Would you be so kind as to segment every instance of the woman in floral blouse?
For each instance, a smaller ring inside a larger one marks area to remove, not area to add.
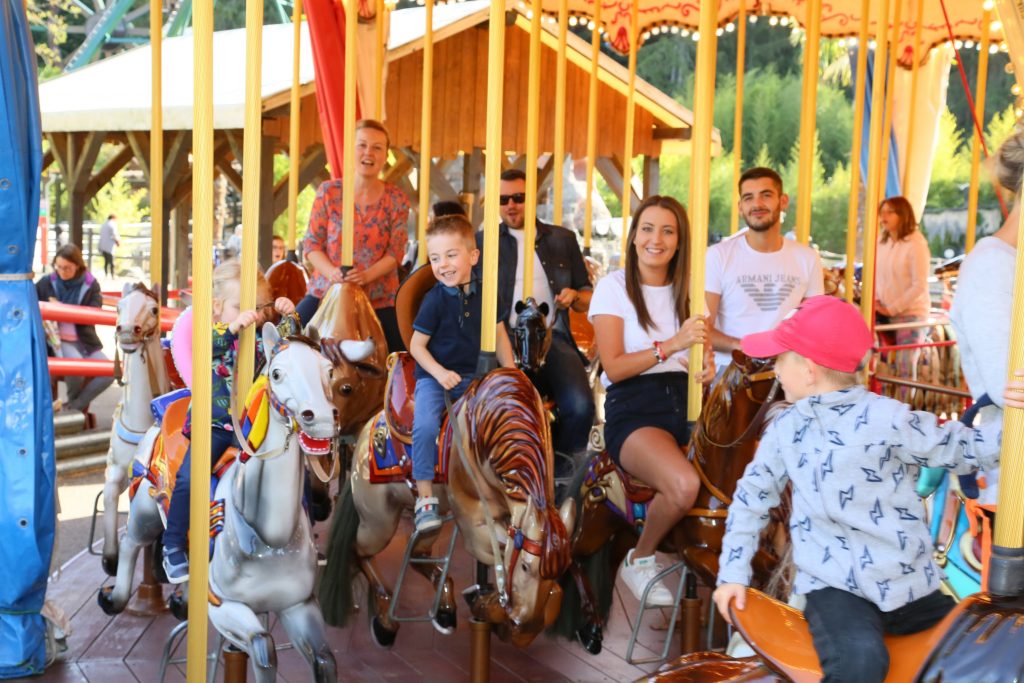
[[[356,124],[355,149],[355,212],[353,266],[346,274],[340,269],[342,245],[342,179],[326,181],[319,188],[311,212],[308,230],[303,241],[304,254],[315,268],[306,296],[296,308],[303,325],[312,318],[325,291],[334,283],[349,282],[363,287],[383,327],[389,351],[404,350],[395,315],[395,298],[399,284],[398,267],[403,259],[408,236],[407,227],[409,203],[404,193],[395,186],[382,181],[379,176],[387,157],[389,139],[385,127],[375,120],[363,119]]]

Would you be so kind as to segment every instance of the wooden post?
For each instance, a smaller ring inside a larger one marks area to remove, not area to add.
[[[844,290],[846,302],[852,303],[854,291],[854,265],[856,258],[857,230],[859,209],[859,197],[861,181],[861,164],[865,87],[868,47],[868,35],[871,0],[861,0],[861,19],[858,37],[858,48],[855,89],[853,135],[850,160],[851,190],[849,199],[846,241],[846,266],[844,274]]]
[[[247,679],[248,665],[248,657],[246,652],[233,646],[227,646],[223,648],[224,672],[224,683],[246,683]]]
[[[143,579],[134,597],[125,610],[130,614],[140,616],[155,616],[167,612],[168,608],[164,600],[162,586],[156,579],[154,574],[153,553],[146,548],[143,552]]]
[[[471,639],[471,683],[485,683],[489,682],[490,664],[490,645],[491,627],[489,623],[475,619],[470,619]]]

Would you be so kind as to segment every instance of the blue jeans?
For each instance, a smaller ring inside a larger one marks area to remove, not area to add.
[[[415,389],[415,405],[412,447],[413,468],[412,472],[414,481],[432,481],[434,477],[434,468],[437,462],[437,442],[440,432],[442,417],[446,408],[443,388],[433,377],[417,378]],[[466,376],[450,393],[452,405],[464,393],[472,378]]]
[[[825,588],[808,593],[805,615],[824,674],[823,683],[883,683],[889,668],[889,654],[883,640],[883,634],[907,635],[925,630],[942,620],[955,604],[952,598],[936,591],[890,612],[883,612],[871,602],[840,589]]]
[[[167,526],[163,535],[163,544],[165,548],[187,548],[187,534],[189,526],[190,494],[190,466],[191,444],[190,444],[176,476],[175,483],[167,516]],[[211,468],[229,447],[239,445],[234,432],[213,427],[211,435],[211,447],[210,460]]]
[[[558,417],[553,429],[554,450],[570,455],[585,451],[594,419],[595,409],[592,393],[586,369],[573,341],[563,332],[557,329],[552,331],[552,339],[545,363],[537,373],[541,391],[545,391],[555,401]]]

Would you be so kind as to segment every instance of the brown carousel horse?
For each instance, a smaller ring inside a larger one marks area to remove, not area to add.
[[[662,543],[661,551],[679,553],[689,566],[707,585],[714,585],[727,511],[735,485],[753,456],[771,406],[781,399],[771,361],[748,358],[735,351],[732,361],[708,396],[691,439],[688,455],[700,478],[701,486],[694,506]],[[563,580],[564,597],[562,612],[555,630],[565,637],[578,637],[589,652],[596,654],[601,651],[602,629],[611,606],[614,571],[640,534],[654,490],[616,466],[604,452],[591,459],[589,467],[578,475],[571,488],[582,508],[573,543],[572,580]],[[777,535],[785,536],[784,511],[766,531],[755,564],[755,577],[764,583],[778,561],[774,541]]]

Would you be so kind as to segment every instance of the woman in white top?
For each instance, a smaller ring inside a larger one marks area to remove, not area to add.
[[[927,320],[930,307],[928,284],[930,250],[926,239],[918,229],[913,210],[908,200],[901,196],[886,198],[879,207],[880,239],[877,251],[876,286],[876,312],[879,323],[917,322]],[[923,342],[928,329],[924,327],[899,330],[895,331],[896,343],[902,345]]]
[[[687,358],[685,353],[693,344],[706,342],[705,319],[701,316],[688,317],[688,219],[684,208],[672,197],[652,196],[643,201],[635,212],[630,228],[624,269],[612,273],[599,281],[588,309],[603,370],[602,381],[607,386],[605,436],[608,455],[625,470],[656,489],[638,545],[626,555],[619,573],[638,600],[657,572],[654,554],[659,542],[693,505],[700,483],[682,448],[688,440],[686,382]],[[649,605],[670,605],[673,597],[661,582],[652,587],[647,599]],[[714,376],[713,357],[708,344],[704,379]]]

